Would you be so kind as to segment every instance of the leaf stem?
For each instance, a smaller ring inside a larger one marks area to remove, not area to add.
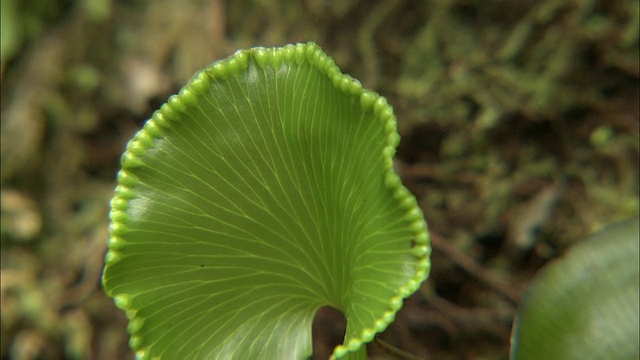
[[[381,339],[381,338],[376,336],[373,342],[381,348],[381,349],[394,356],[401,359],[406,360],[426,360],[426,359],[414,355],[408,352],[398,348]]]
[[[462,252],[458,250],[437,233],[431,232],[431,239],[433,248],[441,251],[451,258],[454,262],[470,275],[475,277],[491,288],[515,306],[518,305],[520,298],[519,294],[507,284],[500,280],[495,276]]]

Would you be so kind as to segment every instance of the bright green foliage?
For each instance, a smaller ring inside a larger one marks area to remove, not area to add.
[[[516,319],[512,341],[512,359],[524,360],[529,359],[637,359],[640,353],[639,346],[640,340],[638,322],[640,315],[639,260],[639,223],[637,219],[608,227],[584,243],[571,250],[567,256],[546,268],[529,289]]]
[[[333,60],[311,43],[272,49],[258,48],[240,52],[199,72],[183,90],[161,107],[127,145],[112,204],[109,246],[103,280],[106,291],[129,316],[130,344],[140,358],[191,359],[301,359],[311,355],[311,323],[318,307],[329,305],[343,312],[348,320],[344,345],[335,348],[334,357],[361,358],[366,355],[364,344],[389,325],[407,296],[416,290],[429,272],[429,248],[425,222],[413,196],[402,185],[391,164],[399,138],[392,109],[381,96],[362,88],[358,81],[340,72]]]
[[[20,40],[19,30],[16,21],[16,13],[13,0],[4,0],[0,3],[1,7],[0,15],[1,19],[0,24],[1,28],[0,35],[0,46],[1,62],[3,69],[6,62],[17,50]]]

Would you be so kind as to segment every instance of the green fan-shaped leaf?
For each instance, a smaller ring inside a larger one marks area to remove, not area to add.
[[[392,109],[383,97],[362,88],[358,81],[340,72],[333,60],[311,43],[274,48],[256,48],[240,52],[197,73],[178,95],[171,96],[127,145],[112,202],[109,246],[103,278],[104,288],[129,318],[130,344],[139,358],[190,359],[301,359],[311,355],[311,324],[316,310],[329,305],[343,312],[347,319],[345,343],[334,350],[333,358],[360,358],[366,353],[363,345],[391,323],[404,298],[416,290],[429,271],[429,242],[422,213],[393,170],[392,160],[399,138]]]
[[[544,269],[528,290],[515,321],[512,337],[512,359],[524,360],[531,359],[560,360],[581,359],[638,359],[640,340],[638,322],[640,317],[639,270],[639,224],[638,219],[610,226],[569,251],[566,256]]]

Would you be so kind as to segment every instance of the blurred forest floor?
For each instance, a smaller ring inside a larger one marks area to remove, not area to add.
[[[423,359],[507,359],[512,318],[523,290],[539,268],[593,231],[617,220],[638,216],[639,124],[639,6],[637,0],[604,1],[586,0],[448,0],[444,1],[286,0],[225,1],[219,0],[65,0],[2,0],[2,75],[1,126],[2,236],[1,241],[2,359],[131,359],[125,317],[103,293],[99,282],[106,248],[108,207],[123,146],[157,107],[184,84],[196,70],[241,48],[314,40],[335,59],[340,68],[387,98],[395,109],[402,137],[396,167],[424,210],[434,242],[432,274],[419,291],[408,299],[396,320],[380,338]],[[344,318],[325,309],[315,317],[315,359],[325,359],[344,332]],[[374,343],[369,352],[376,359],[394,358]]]

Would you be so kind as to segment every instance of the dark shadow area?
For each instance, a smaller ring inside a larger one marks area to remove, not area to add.
[[[342,344],[346,329],[346,317],[338,310],[329,306],[324,306],[317,311],[314,318],[312,330],[313,338],[313,351],[312,360],[328,360],[336,346]]]

